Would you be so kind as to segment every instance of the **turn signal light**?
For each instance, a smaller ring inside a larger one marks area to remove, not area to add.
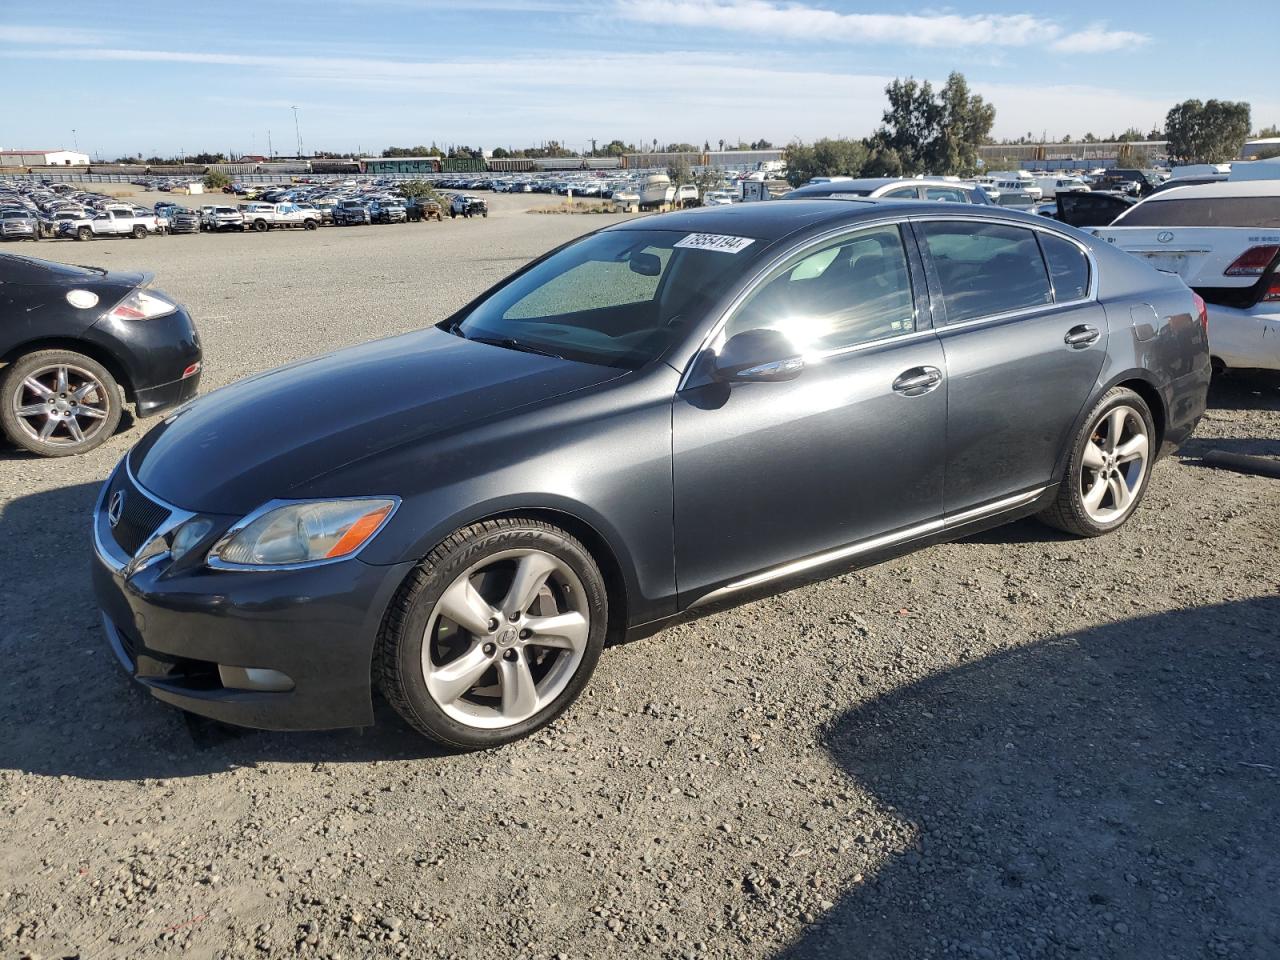
[[[1255,246],[1247,250],[1230,265],[1224,272],[1224,276],[1260,276],[1268,267],[1280,251],[1280,245],[1271,244]]]
[[[1208,332],[1208,321],[1207,306],[1205,300],[1198,294],[1193,291],[1193,298],[1202,328],[1207,336]]]

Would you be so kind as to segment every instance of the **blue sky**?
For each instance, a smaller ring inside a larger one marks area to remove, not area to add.
[[[866,135],[879,123],[887,80],[908,75],[940,81],[954,68],[997,107],[996,136],[1086,134],[1159,124],[1170,105],[1189,97],[1249,100],[1255,128],[1280,122],[1280,86],[1275,79],[1276,0],[1239,0],[1215,9],[1231,11],[1230,37],[1208,5],[1178,0],[1132,4],[970,0],[945,6],[810,0],[354,0],[335,5],[316,0],[221,0],[213,4],[0,0],[0,147],[39,149],[78,146],[96,155],[222,151],[265,154],[269,130],[278,155],[295,151],[294,105],[305,149],[371,152],[390,144],[524,145],[554,138],[576,148],[618,137],[632,142],[803,138]]]

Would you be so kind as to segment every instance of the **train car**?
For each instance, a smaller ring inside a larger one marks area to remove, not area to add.
[[[584,163],[586,169],[591,170],[605,170],[620,169],[622,166],[622,157],[617,156],[613,157],[593,157],[585,158]]]
[[[112,175],[141,176],[147,173],[147,166],[143,164],[91,164],[88,169],[89,173],[95,175]]]
[[[485,161],[486,168],[491,172],[532,172],[535,168],[535,161],[530,158],[503,158],[497,159],[491,158]]]
[[[556,171],[579,170],[584,168],[583,157],[548,157],[535,159],[535,169],[542,171]]]
[[[442,158],[440,172],[456,172],[460,173],[483,172],[485,168],[485,160],[471,157],[457,157],[453,158]]]
[[[258,169],[258,162],[244,161],[246,162],[238,162],[216,163],[209,166],[210,171],[218,172],[232,177],[255,174]]]
[[[360,162],[364,173],[372,175],[417,174],[427,174],[439,172],[440,168],[440,159],[435,157],[398,157],[394,158],[365,158]]]
[[[363,172],[359,161],[354,159],[319,159],[310,161],[311,172],[319,174],[340,174],[353,175]]]
[[[267,175],[289,175],[304,174],[310,172],[310,165],[308,161],[272,161],[257,164],[257,173]]]
[[[207,171],[208,167],[204,164],[184,164],[149,165],[147,169],[149,174],[157,176],[179,176],[202,177]]]

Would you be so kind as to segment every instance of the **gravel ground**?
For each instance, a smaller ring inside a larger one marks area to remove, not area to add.
[[[1230,381],[1215,387],[1211,412],[1183,454],[1156,467],[1145,504],[1123,532],[1091,542],[1068,540],[1029,521],[724,612],[606,652],[589,693],[548,731],[497,752],[456,757],[423,744],[383,706],[372,730],[290,736],[238,731],[188,718],[147,696],[120,674],[97,626],[87,578],[87,516],[97,486],[145,423],[78,461],[40,461],[0,448],[0,690],[0,957],[427,957],[1272,958],[1280,955],[1280,573],[1280,481],[1209,469],[1197,460],[1210,447],[1280,457],[1280,391],[1265,383]],[[432,322],[529,257],[612,218],[524,216],[526,198],[496,197],[488,220],[282,233],[25,245],[22,252],[112,267],[146,267],[194,312],[206,342],[207,388],[314,353]]]

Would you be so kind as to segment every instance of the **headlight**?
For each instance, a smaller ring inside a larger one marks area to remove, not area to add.
[[[184,556],[210,533],[214,525],[212,520],[198,517],[188,521],[178,528],[172,536],[169,552],[175,562],[179,560]]]
[[[353,556],[382,528],[398,504],[395,498],[361,498],[327,501],[276,502],[265,506],[238,523],[209,551],[208,564],[216,568],[260,568],[325,562]]]

